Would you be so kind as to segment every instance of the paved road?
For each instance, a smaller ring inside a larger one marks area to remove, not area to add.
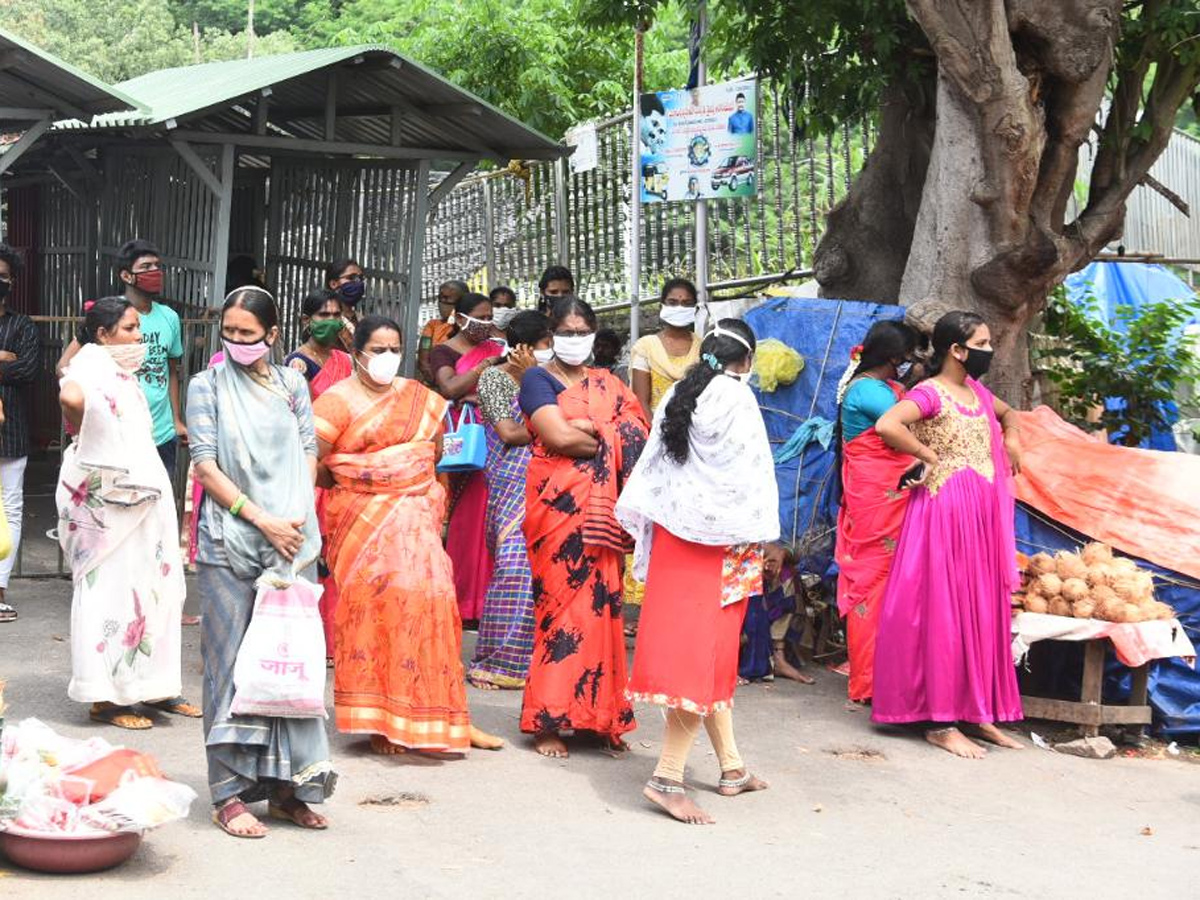
[[[718,824],[712,827],[681,826],[654,812],[639,795],[658,753],[662,719],[654,708],[641,709],[631,756],[614,760],[598,748],[578,748],[570,760],[550,762],[537,757],[517,731],[518,694],[470,692],[478,724],[509,739],[509,748],[454,761],[375,758],[360,738],[332,738],[340,786],[326,809],[334,827],[319,835],[279,824],[262,842],[236,841],[209,824],[207,805],[197,802],[189,819],[151,834],[133,861],[119,869],[85,879],[37,877],[0,865],[0,898],[74,899],[95,891],[112,898],[421,897],[904,897],[1192,897],[1200,857],[1200,768],[1178,759],[1087,761],[1037,750],[995,751],[981,763],[954,759],[909,736],[873,730],[864,713],[846,711],[843,679],[822,671],[814,688],[794,684],[754,685],[739,691],[736,718],[740,749],[754,770],[772,783],[769,792],[732,799],[715,797],[716,762],[702,735],[689,773]],[[37,716],[69,735],[97,734],[155,754],[169,774],[205,794],[200,722],[165,718],[149,733],[123,733],[87,723],[83,707],[67,700],[69,587],[65,581],[13,583],[21,620],[0,628],[0,677],[8,678],[9,719]],[[199,700],[198,630],[185,628],[185,688]]]

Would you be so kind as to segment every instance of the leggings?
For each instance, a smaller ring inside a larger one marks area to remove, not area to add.
[[[702,720],[719,761],[722,773],[744,768],[733,734],[731,709],[726,708],[705,717],[687,711],[667,708],[666,713],[666,725],[662,752],[653,776],[663,780],[682,782],[688,756],[697,734]]]

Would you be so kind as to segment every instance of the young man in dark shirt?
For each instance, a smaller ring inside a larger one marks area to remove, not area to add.
[[[8,556],[0,562],[0,624],[17,619],[17,612],[6,599],[9,579],[18,554],[22,527],[24,478],[29,450],[29,424],[27,397],[38,371],[40,340],[36,327],[28,316],[10,311],[8,307],[13,288],[23,271],[23,260],[11,246],[0,243],[0,405],[0,487],[3,493],[4,512],[9,526],[12,546]]]

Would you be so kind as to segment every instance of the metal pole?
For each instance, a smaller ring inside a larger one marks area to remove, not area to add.
[[[555,236],[557,263],[570,268],[571,262],[569,239],[568,204],[568,193],[570,182],[570,175],[566,158],[552,162],[553,169]]]
[[[223,144],[221,148],[220,163],[220,171],[221,191],[218,198],[217,220],[214,236],[213,259],[213,273],[209,301],[211,307],[219,307],[224,296],[230,244],[230,234],[236,163],[235,147],[231,144]]]
[[[707,327],[707,307],[709,299],[708,217],[706,201],[698,198],[695,202],[694,252],[696,271],[696,284],[698,299],[702,312],[700,324],[701,329]],[[707,12],[705,0],[698,2],[698,44],[697,85],[701,87],[705,85],[707,76],[704,49],[704,45],[707,29]]]
[[[494,217],[493,196],[491,179],[485,177],[482,182],[484,217],[485,262],[487,273],[487,286],[489,290],[499,285],[501,281],[496,269],[496,258],[495,245],[496,237]]]
[[[633,112],[631,120],[631,191],[630,302],[630,344],[635,343],[640,335],[641,229],[640,98],[642,90],[643,50],[643,26],[639,22],[635,29],[635,56],[633,102]]]
[[[405,376],[411,378],[415,376],[419,337],[419,320],[420,308],[423,297],[423,261],[426,237],[428,210],[430,162],[427,158],[418,162],[408,274],[408,297],[403,319],[405,352],[403,366]]]

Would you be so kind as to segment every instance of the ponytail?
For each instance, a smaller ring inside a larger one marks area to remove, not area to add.
[[[756,340],[750,328],[738,319],[722,319],[717,324],[717,330],[707,336],[701,344],[701,358],[674,387],[673,393],[665,408],[661,426],[662,441],[668,458],[680,465],[686,464],[689,454],[689,438],[692,419],[700,397],[714,378],[724,373],[728,365],[740,363],[750,356],[756,346]],[[736,333],[741,339],[729,336]]]

